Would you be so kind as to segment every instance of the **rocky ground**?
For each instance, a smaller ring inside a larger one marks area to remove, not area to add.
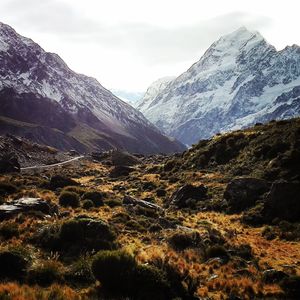
[[[251,129],[217,136],[210,140],[201,142],[185,152],[171,157],[159,155],[146,157],[118,152],[94,153],[91,157],[65,165],[43,170],[38,169],[12,173],[2,174],[0,180],[1,205],[0,210],[0,299],[300,299],[300,255],[299,154],[300,120],[290,121],[273,122],[264,126],[258,125]]]

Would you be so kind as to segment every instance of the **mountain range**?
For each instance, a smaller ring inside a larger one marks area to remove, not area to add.
[[[163,131],[184,143],[190,145],[201,139],[206,139],[217,133],[248,127],[256,123],[264,123],[273,119],[285,119],[300,115],[300,47],[296,45],[288,46],[279,52],[264,39],[260,33],[250,31],[244,27],[222,37],[211,45],[200,59],[185,72],[167,84],[163,89],[149,97],[146,94],[146,100],[139,104],[138,108],[148,119]],[[153,90],[153,86],[148,89]]]
[[[9,133],[22,136],[36,142],[56,147],[62,150],[75,149],[80,152],[95,150],[106,150],[114,148],[123,149],[131,152],[146,153],[154,153],[163,152],[168,153],[185,150],[184,146],[175,140],[164,135],[139,112],[106,89],[95,79],[72,71],[57,54],[46,52],[35,42],[18,34],[8,25],[0,23],[0,102],[1,106],[0,117],[0,134]]]

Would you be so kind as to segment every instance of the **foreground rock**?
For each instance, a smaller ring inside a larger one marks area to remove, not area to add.
[[[201,201],[207,199],[207,189],[204,185],[196,186],[189,184],[187,184],[180,188],[176,191],[174,192],[169,201],[169,205],[173,205],[177,207],[178,208],[194,208],[198,201]]]
[[[0,173],[5,173],[20,172],[20,165],[18,161],[18,158],[12,153],[8,153],[10,154],[5,154],[0,157]]]
[[[125,195],[123,199],[123,204],[125,205],[138,206],[151,210],[152,210],[155,212],[162,212],[164,211],[163,208],[156,204],[148,202],[143,200],[139,200],[132,197],[128,195]]]
[[[39,212],[45,215],[51,215],[56,214],[58,213],[58,209],[56,205],[50,203],[40,198],[32,198],[26,197],[1,205],[0,206],[0,220],[2,220],[10,218],[20,213],[33,212]]]
[[[289,221],[300,221],[300,203],[299,199],[300,191],[300,182],[274,182],[269,193],[266,198],[265,208],[264,209],[264,213],[267,219],[280,218]]]
[[[224,193],[224,199],[227,200],[230,212],[240,212],[254,205],[257,200],[265,193],[269,190],[269,183],[265,180],[254,178],[235,178],[228,184]]]

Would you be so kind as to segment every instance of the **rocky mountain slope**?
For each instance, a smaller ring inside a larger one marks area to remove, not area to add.
[[[150,104],[140,109],[148,119],[168,134],[187,144],[191,144],[201,139],[210,137],[216,133],[247,127],[258,122],[265,122],[274,119],[284,119],[300,115],[300,47],[296,45],[288,46],[279,52],[271,45],[257,32],[252,32],[243,27],[236,31],[222,37],[211,45],[202,57],[184,73],[174,80],[162,91],[156,97],[152,98]]]
[[[102,149],[119,148],[134,152],[150,153],[157,152],[176,152],[184,149],[181,144],[161,134],[159,130],[146,120],[142,114],[119,99],[101,85],[96,79],[73,72],[57,54],[45,52],[41,47],[31,40],[20,35],[7,25],[0,23],[0,87],[1,119],[0,134],[8,132],[28,138],[38,142],[57,147],[64,150],[74,148],[81,152],[93,149]]]

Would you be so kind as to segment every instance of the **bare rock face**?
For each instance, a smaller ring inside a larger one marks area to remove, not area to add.
[[[300,203],[299,199],[300,191],[300,182],[274,182],[269,193],[266,198],[264,213],[267,219],[272,219],[278,217],[285,220],[290,221],[300,221]]]
[[[176,206],[178,208],[185,208],[194,206],[195,202],[200,201],[207,199],[207,189],[204,185],[196,186],[189,184],[187,184],[180,188],[176,191],[174,192],[169,201],[169,204],[172,205]]]
[[[26,197],[4,204],[0,205],[0,220],[8,219],[20,213],[24,213],[32,211],[37,212],[39,212],[45,215],[51,215],[57,213],[58,213],[58,209],[56,205],[50,203],[40,198],[33,198]]]
[[[224,193],[224,199],[227,200],[229,208],[231,212],[239,212],[250,207],[254,205],[257,200],[265,193],[269,190],[270,186],[268,182],[264,180],[255,178],[235,178],[228,184]]]

